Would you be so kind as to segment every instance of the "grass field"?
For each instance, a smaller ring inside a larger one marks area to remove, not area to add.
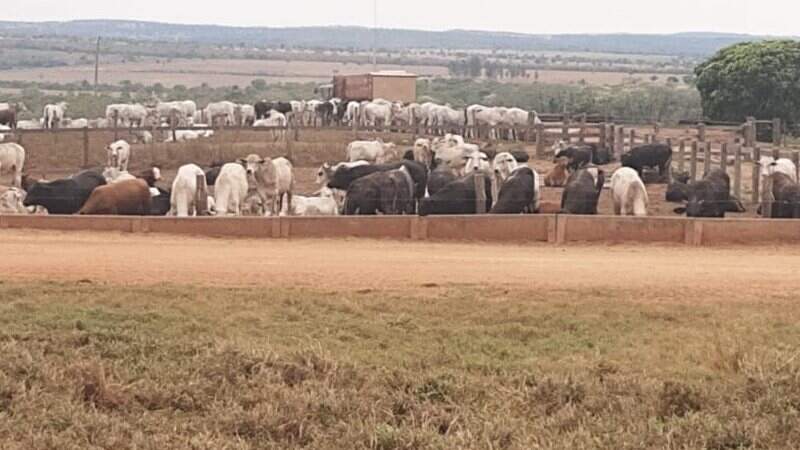
[[[381,241],[241,241],[105,234],[6,231],[2,234],[7,250],[0,267],[10,277],[0,282],[0,432],[7,449],[70,448],[208,449],[293,448],[342,449],[461,448],[682,449],[793,448],[799,438],[800,386],[798,282],[791,275],[800,255],[796,248],[732,250],[608,247],[570,248],[392,243]],[[706,269],[688,267],[684,261],[702,261]],[[483,266],[486,276],[467,277]],[[580,272],[582,276],[570,283],[566,276]]]

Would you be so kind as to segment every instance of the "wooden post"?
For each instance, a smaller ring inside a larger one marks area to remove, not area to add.
[[[88,169],[89,165],[89,138],[88,127],[84,127],[83,130],[83,167]]]
[[[681,173],[685,171],[685,140],[681,139],[679,143],[678,158],[678,169]]]
[[[606,138],[607,140],[606,144],[606,148],[610,150],[612,155],[613,155],[616,149],[616,125],[612,123],[608,125],[606,132]]]
[[[667,183],[670,184],[673,182],[673,166],[672,162],[674,158],[674,152],[672,140],[671,138],[666,138],[666,144],[670,151],[670,163],[667,168]]]
[[[800,176],[800,151],[796,150],[795,149],[792,153],[792,160],[795,165],[796,169],[796,174],[799,178]]]
[[[358,140],[358,134],[359,118],[357,117],[352,119],[352,128],[353,138],[354,140]]]
[[[113,114],[114,132],[114,141],[116,141],[119,139],[118,136],[119,116],[119,111],[115,109]]]
[[[736,145],[734,149],[735,160],[734,165],[734,194],[736,198],[741,200],[742,174],[742,169],[741,165],[742,161],[742,149],[741,145]]]
[[[697,141],[693,141],[691,146],[690,167],[690,174],[692,182],[697,180],[697,161],[699,148],[699,144]]]
[[[773,179],[771,176],[767,176],[763,181],[763,186],[761,196],[761,214],[762,218],[772,218],[772,210],[773,204],[775,200],[773,193]]]
[[[483,172],[475,172],[473,176],[475,192],[476,210],[476,214],[487,214],[486,206],[487,198],[486,200],[485,184],[486,180]]]
[[[657,142],[658,138],[658,134],[659,135],[661,130],[661,126],[659,122],[655,122],[654,125],[654,131],[653,135]]]
[[[777,147],[782,146],[783,139],[782,138],[782,122],[780,118],[773,118],[773,144]]]
[[[536,125],[536,157],[539,159],[545,159],[545,131],[544,124],[540,123]]]
[[[706,141],[706,124],[702,122],[701,122],[697,124],[698,134],[698,139],[701,143]]]
[[[284,137],[286,149],[286,153],[287,157],[290,161],[294,161],[293,151],[292,138],[284,133]]]
[[[570,129],[570,120],[569,118],[566,114],[563,119],[562,134],[562,139],[565,143],[569,144],[570,142],[569,127]]]
[[[746,122],[744,131],[745,147],[750,148],[755,147],[756,143],[756,122],[754,117],[748,117]]]
[[[585,142],[586,120],[586,113],[582,114],[580,118],[579,133],[579,140],[580,144]]]
[[[604,149],[608,148],[607,145],[607,128],[606,124],[601,124],[599,128],[599,148]]]
[[[728,155],[728,143],[727,142],[723,143],[722,144],[722,145],[720,153],[720,168],[726,172],[727,172],[728,163],[727,159]]]
[[[629,151],[633,149],[635,145],[636,133],[634,128],[630,129],[629,144]]]
[[[754,147],[752,153],[753,162],[752,175],[752,203],[756,204],[760,202],[760,174],[761,170],[759,161],[761,156],[761,149],[758,147]]]
[[[195,202],[196,208],[196,215],[198,216],[207,215],[208,211],[208,205],[207,198],[208,196],[206,188],[206,180],[205,175],[198,174],[196,180],[196,184],[197,186]]]
[[[780,148],[774,147],[773,148],[772,155],[775,160],[777,160],[781,158],[781,152]]]
[[[712,146],[711,142],[705,142],[704,151],[704,169],[703,176],[709,173],[711,168],[711,158]]]
[[[623,126],[619,126],[616,131],[617,131],[617,135],[615,138],[615,142],[614,155],[616,160],[620,160],[623,153],[624,153],[625,135]]]

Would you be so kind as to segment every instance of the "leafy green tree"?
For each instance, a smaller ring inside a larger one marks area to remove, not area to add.
[[[790,123],[796,123],[800,117],[800,42],[784,40],[758,42],[737,44],[719,51],[716,55],[695,69],[696,85],[701,95],[703,111],[709,117],[716,120],[735,121],[742,121],[748,116],[754,116],[762,119],[779,118]]]

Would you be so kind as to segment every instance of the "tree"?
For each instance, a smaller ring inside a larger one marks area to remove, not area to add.
[[[695,69],[696,78],[695,82],[701,96],[704,114],[711,119],[729,121],[743,121],[748,115],[764,119],[780,118],[789,123],[796,123],[800,117],[800,42],[784,40],[758,42],[737,44],[719,51],[716,55]]]

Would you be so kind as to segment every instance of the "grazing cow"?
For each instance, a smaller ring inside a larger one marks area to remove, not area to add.
[[[554,159],[565,158],[568,160],[567,168],[570,172],[574,172],[589,165],[594,160],[594,146],[585,144],[568,145],[565,141],[561,140],[554,145]]]
[[[789,219],[795,219],[800,218],[800,186],[788,175],[782,172],[773,172],[765,182],[765,186],[771,186],[772,202],[771,214],[770,218]]]
[[[251,126],[255,123],[256,119],[256,115],[255,108],[251,105],[245,104],[241,104],[236,106],[236,110],[237,124],[241,126]]]
[[[79,210],[78,214],[83,215],[150,215],[152,199],[150,190],[145,181],[140,179],[134,179],[97,187],[93,191],[83,207]]]
[[[417,201],[424,197],[428,178],[427,169],[421,164],[414,161],[403,160],[398,162],[375,165],[371,164],[352,167],[341,166],[330,175],[327,185],[332,189],[337,189],[347,191],[352,183],[358,179],[376,172],[384,172],[398,169],[401,167],[405,167],[415,184],[415,192],[414,197]]]
[[[84,171],[68,178],[47,182],[22,181],[27,194],[23,202],[26,207],[39,206],[43,207],[51,214],[74,214],[80,210],[87,200],[94,189],[107,183],[100,173],[92,171]]]
[[[477,214],[476,205],[475,174],[471,174],[467,176],[459,178],[445,186],[437,192],[429,197],[424,199],[420,202],[419,213],[420,216],[434,215],[444,215]],[[486,211],[490,210],[493,202],[492,193],[492,183],[489,177],[485,175],[485,183]]]
[[[217,102],[209,103],[206,108],[206,116],[210,123],[215,126],[221,125],[228,126],[234,125],[236,121],[235,113],[237,104],[229,101],[221,101]]]
[[[379,139],[374,141],[355,141],[350,143],[347,147],[345,157],[346,160],[351,162],[363,160],[379,164],[384,164],[391,160],[396,158],[396,146],[392,143],[385,143]]]
[[[432,196],[439,192],[446,186],[459,178],[456,173],[447,166],[442,165],[435,168],[429,173],[427,187],[428,196]]]
[[[0,186],[0,214],[29,214],[23,203],[25,195],[24,191],[15,187],[10,187]]]
[[[13,177],[11,185],[15,187],[22,187],[22,174],[25,162],[26,153],[24,148],[18,144],[14,143],[2,143],[0,146],[0,175],[5,171],[10,171]]]
[[[797,169],[794,163],[790,160],[785,158],[775,159],[774,157],[762,156],[759,161],[759,164],[761,168],[761,178],[765,179],[774,173],[782,173],[788,176],[792,181],[797,182]]]
[[[389,126],[392,122],[392,105],[373,101],[362,106],[360,110],[361,116],[361,121],[364,126],[375,127],[379,124],[383,126]]]
[[[501,184],[495,205],[491,209],[491,214],[513,214],[536,213],[539,207],[540,191],[539,175],[536,171],[526,166],[517,165],[511,154],[505,153],[505,161],[498,165],[497,158],[501,157],[502,153],[495,158],[495,176]],[[510,168],[510,172],[505,171]]]
[[[170,124],[173,117],[178,120],[177,121],[176,125],[183,126],[188,126],[190,121],[194,121],[194,116],[197,111],[197,107],[195,102],[190,100],[185,101],[159,102],[155,105],[154,109],[156,113],[156,117],[159,122],[167,120],[165,121]]]
[[[130,157],[130,146],[125,140],[119,140],[108,145],[106,149],[107,153],[107,167],[112,167],[117,169],[122,172],[127,171]]]
[[[562,187],[566,184],[569,174],[567,167],[569,160],[566,158],[559,158],[555,160],[556,164],[548,173],[545,177],[545,186],[550,187]]]
[[[288,206],[288,201],[283,202],[284,208],[280,215],[305,216],[333,216],[339,214],[339,207],[335,197],[334,191],[326,187],[322,187],[318,192],[316,196],[311,197],[295,195],[292,198],[292,205],[290,210]]]
[[[686,172],[673,174],[673,181],[668,185],[665,197],[667,202],[682,203],[688,200],[690,174]]]
[[[562,197],[561,207],[563,214],[592,215],[597,214],[597,204],[605,182],[605,175],[603,171],[596,167],[588,167],[572,173],[567,181]]]
[[[672,160],[672,150],[667,144],[647,144],[635,147],[629,152],[622,155],[622,166],[631,168],[637,171],[641,179],[643,176],[643,169],[647,167],[652,168],[658,168],[659,176],[663,178],[667,176],[668,170]]]
[[[217,216],[224,216],[230,214],[237,216],[242,215],[242,209],[248,193],[248,178],[247,173],[243,165],[236,163],[229,163],[222,166],[215,181],[214,198]]]
[[[205,174],[201,168],[194,164],[188,164],[180,167],[174,180],[172,186],[170,201],[171,206],[169,212],[170,216],[185,217],[198,215],[196,201],[198,188],[203,192],[207,192],[207,185],[205,185]],[[197,176],[203,176],[203,185],[198,187]]]
[[[736,198],[730,195],[730,178],[725,171],[718,169],[713,169],[701,180],[688,185],[689,189],[688,198],[686,206],[677,208],[673,211],[679,214],[686,213],[688,217],[699,217],[724,218],[727,212],[744,212],[744,208]]]
[[[249,190],[255,190],[259,196],[264,207],[264,216],[276,215],[283,209],[281,204],[285,196],[288,202],[287,210],[291,210],[291,203],[294,184],[293,165],[288,159],[281,157],[273,160],[252,154],[246,158],[238,160],[246,169]]]
[[[113,104],[106,107],[106,119],[109,124],[119,126],[127,126],[131,127],[135,126],[140,127],[145,125],[149,116],[148,110],[143,105],[135,104]]]
[[[433,154],[431,146],[431,141],[427,139],[420,138],[415,141],[413,149],[413,160],[423,164],[429,169],[431,169],[433,162]]]
[[[318,185],[326,186],[334,172],[340,168],[352,168],[362,166],[370,165],[369,161],[359,160],[361,161],[339,163],[332,166],[325,162],[319,169],[315,181]]]
[[[615,215],[630,216],[647,216],[647,211],[649,200],[645,186],[638,174],[634,169],[624,167],[617,170],[612,177],[611,186]]]
[[[374,215],[378,213],[387,215],[408,214],[413,214],[415,209],[414,195],[415,191],[415,184],[408,170],[402,166],[398,169],[382,172],[376,172],[356,180],[351,184],[346,196],[344,208],[344,215]]]
[[[432,126],[440,131],[446,132],[459,129],[464,125],[465,119],[465,112],[451,108],[450,106],[439,106],[437,105],[430,110]]]

